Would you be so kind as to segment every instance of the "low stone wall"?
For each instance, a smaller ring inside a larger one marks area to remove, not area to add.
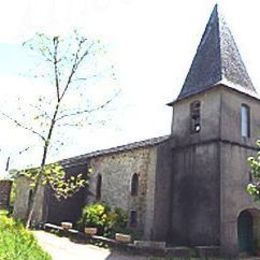
[[[0,180],[0,209],[8,209],[10,205],[10,197],[12,186],[12,181],[8,180]]]
[[[186,247],[168,247],[164,241],[145,241],[139,240],[128,243],[128,241],[121,241],[101,236],[93,235],[89,235],[74,229],[65,229],[60,226],[55,225],[50,223],[46,223],[43,227],[45,231],[57,233],[61,236],[66,236],[75,241],[82,242],[92,243],[101,242],[104,244],[109,245],[111,251],[120,251],[125,254],[143,256],[151,256],[155,258],[172,259],[190,259],[194,259],[200,260],[205,259],[238,259],[236,258],[220,258],[220,250],[219,246],[208,246]],[[119,235],[126,236],[125,234],[121,234]]]

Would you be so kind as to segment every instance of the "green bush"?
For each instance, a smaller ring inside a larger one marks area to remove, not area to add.
[[[108,224],[106,232],[104,235],[108,237],[114,237],[115,233],[127,233],[131,232],[127,229],[128,217],[126,213],[123,209],[116,207],[118,208],[116,208],[108,214]]]
[[[41,260],[49,260],[52,258],[48,254],[42,251],[34,237],[31,232],[25,229],[21,223],[17,222],[12,219],[7,217],[2,214],[0,217],[0,260],[36,260],[34,259]]]
[[[80,229],[83,230],[85,226],[90,227],[96,227],[98,230],[98,234],[103,235],[109,237],[113,237],[116,232],[125,232],[127,229],[128,218],[126,213],[120,208],[116,208],[113,210],[107,205],[104,203],[93,203],[84,207],[82,212],[82,216],[78,223]]]
[[[96,227],[98,230],[98,234],[102,234],[104,231],[105,227],[107,227],[108,223],[108,212],[110,212],[110,208],[106,205],[102,203],[93,203],[95,204],[91,204],[84,207],[82,212],[82,216],[78,223],[81,230],[84,230],[84,227]]]

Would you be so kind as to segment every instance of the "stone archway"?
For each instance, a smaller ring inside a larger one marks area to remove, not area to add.
[[[237,226],[238,244],[240,253],[245,253],[249,255],[252,255],[256,253],[256,251],[259,251],[260,247],[260,211],[255,209],[246,209],[248,210],[243,210],[239,215],[237,221]]]

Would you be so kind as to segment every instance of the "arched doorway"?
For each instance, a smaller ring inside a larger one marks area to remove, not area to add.
[[[246,210],[241,212],[238,218],[238,235],[239,251],[244,253],[251,254],[251,256],[254,252],[254,244],[253,225],[253,217],[251,213],[248,211]]]

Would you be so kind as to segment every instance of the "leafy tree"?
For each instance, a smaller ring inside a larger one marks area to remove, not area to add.
[[[260,200],[260,141],[259,139],[256,143],[258,150],[258,151],[255,157],[249,157],[247,160],[250,168],[251,180],[249,184],[247,186],[247,190],[248,194],[252,196],[255,200]]]
[[[37,71],[34,77],[49,80],[42,94],[38,96],[35,102],[20,105],[23,100],[18,99],[22,118],[16,118],[12,115],[2,112],[3,116],[11,121],[17,126],[29,131],[39,138],[42,149],[41,162],[38,168],[34,168],[23,172],[32,182],[32,197],[30,195],[26,225],[29,228],[31,221],[35,206],[35,198],[40,185],[44,185],[49,184],[56,192],[58,198],[67,198],[86,184],[86,180],[84,176],[80,175],[66,178],[65,173],[61,165],[53,163],[48,165],[47,160],[50,150],[56,149],[65,144],[61,134],[58,130],[67,127],[79,127],[89,123],[90,114],[96,111],[101,110],[110,103],[119,92],[114,93],[102,99],[94,100],[88,95],[89,85],[94,85],[96,81],[108,76],[114,80],[113,66],[107,65],[103,66],[101,72],[99,69],[100,59],[105,53],[105,46],[99,41],[90,40],[76,31],[70,35],[65,37],[59,36],[52,37],[38,33],[30,40],[23,45],[35,54],[34,59],[42,61],[36,67]],[[29,121],[23,120],[29,115]],[[99,97],[102,97],[101,92]]]

